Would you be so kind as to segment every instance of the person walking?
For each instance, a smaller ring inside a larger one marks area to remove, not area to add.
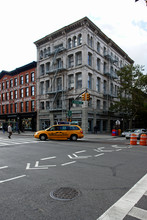
[[[10,140],[12,133],[12,128],[10,124],[9,124],[8,129],[8,133],[9,133],[8,137]]]

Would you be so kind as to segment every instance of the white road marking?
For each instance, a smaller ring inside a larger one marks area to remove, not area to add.
[[[53,157],[42,158],[39,160],[44,160],[55,159],[57,157],[55,156],[51,156]]]
[[[147,190],[147,174],[141,178],[127,193],[123,196],[114,204],[103,214],[96,220],[123,220],[125,216],[129,213],[134,206],[146,192]]]
[[[0,181],[0,183],[8,182],[14,180],[25,177],[27,175],[23,175],[15,177],[9,179],[3,180]]]
[[[74,152],[77,153],[83,153],[87,151],[85,150],[80,151]]]
[[[104,155],[104,153],[99,154],[93,156],[95,157],[98,157]]]
[[[35,166],[35,168],[39,168],[43,167],[41,168],[48,167],[46,168],[51,167],[55,167],[57,165],[39,165],[39,161],[36,161]]]
[[[44,169],[48,169],[48,167],[36,167],[38,168],[35,167],[31,168],[30,165],[30,163],[27,163],[26,170],[31,170]]]
[[[0,167],[0,169],[4,169],[9,167],[7,166],[2,166],[4,167]]]
[[[133,207],[129,213],[128,214],[128,215],[136,218],[142,220],[147,220],[147,211],[137,207]]]
[[[69,165],[75,163],[76,163],[76,161],[71,161],[73,162],[68,162],[60,165],[63,166]]]

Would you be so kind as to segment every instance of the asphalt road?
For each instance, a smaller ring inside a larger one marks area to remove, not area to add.
[[[133,209],[139,214],[138,208],[144,211],[144,217],[139,219],[146,219],[147,205],[147,186],[146,182],[147,166],[147,146],[130,146],[128,141],[122,138],[115,138],[84,139],[76,142],[66,141],[49,141],[43,142],[36,140],[32,137],[28,136],[21,136],[13,135],[11,140],[7,139],[6,135],[1,135],[0,140],[0,220],[85,220],[108,219],[112,220],[116,219],[121,220],[121,219],[130,220],[135,219]],[[133,207],[126,202],[128,198],[123,196],[130,191],[129,196],[129,201],[135,200]],[[120,210],[114,209],[114,203],[119,209],[123,203],[123,209],[125,213],[119,216]],[[141,189],[141,195],[136,188],[139,182]],[[108,212],[109,218],[106,218]],[[127,209],[129,205],[130,209]]]

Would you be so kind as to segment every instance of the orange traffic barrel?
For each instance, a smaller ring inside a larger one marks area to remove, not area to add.
[[[146,134],[142,134],[140,137],[140,145],[145,146],[147,146],[147,135]]]
[[[130,141],[130,145],[137,145],[137,135],[135,134],[131,134]]]

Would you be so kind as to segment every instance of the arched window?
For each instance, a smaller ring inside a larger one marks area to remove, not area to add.
[[[40,59],[43,59],[43,51],[41,49],[40,54]]]
[[[77,37],[75,35],[73,38],[73,47],[76,47],[77,45]]]
[[[72,41],[70,37],[68,40],[68,49],[72,48]]]
[[[82,43],[82,35],[80,33],[78,36],[78,45],[81,45]]]

